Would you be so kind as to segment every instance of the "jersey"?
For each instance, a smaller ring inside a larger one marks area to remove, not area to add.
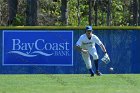
[[[76,44],[76,46],[79,46],[84,49],[95,48],[95,44],[101,45],[102,43],[100,40],[96,35],[92,34],[91,39],[87,39],[89,38],[85,35],[87,34],[83,34],[83,36],[82,34]]]
[[[87,34],[83,34],[83,36],[82,34],[76,44],[76,46],[78,46],[84,49],[88,50],[88,53],[82,53],[81,51],[82,56],[87,68],[90,69],[92,68],[91,60],[90,59],[90,55],[94,56],[93,57],[93,60],[95,60],[99,59],[98,56],[95,46],[95,44],[101,45],[102,43],[96,35],[92,34],[91,39],[87,39],[89,38],[85,35]]]

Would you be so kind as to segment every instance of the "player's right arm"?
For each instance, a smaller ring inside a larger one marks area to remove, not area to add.
[[[84,53],[88,53],[88,50],[81,48],[82,44],[82,39],[83,41],[82,36],[80,36],[80,37],[76,44],[75,48],[80,52]]]
[[[76,49],[80,52],[84,53],[88,53],[88,50],[84,49],[79,46],[76,45]]]

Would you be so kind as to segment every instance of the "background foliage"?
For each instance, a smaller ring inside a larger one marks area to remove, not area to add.
[[[137,0],[111,0],[110,9],[110,20],[109,22],[111,26],[126,26],[135,25],[133,21],[134,21],[133,15],[135,11],[134,12],[135,7],[133,2]],[[37,15],[37,19],[38,25],[54,26],[58,26],[62,25],[61,22],[61,0],[38,0]],[[68,0],[68,25],[71,26],[84,26],[90,23],[88,21],[88,16],[89,8],[88,1],[90,1],[90,0]],[[98,12],[97,20],[98,18],[97,25],[100,26],[106,26],[107,24],[107,9],[109,0],[96,0],[98,2],[97,6]],[[14,21],[12,25],[19,26],[17,25],[23,26],[21,25],[26,25],[26,8],[27,4],[26,0],[18,0],[18,9],[15,20]],[[8,17],[8,7],[7,0],[0,0],[0,25],[7,25]],[[95,13],[94,6],[95,0],[93,0],[92,0],[93,4],[93,10],[92,15],[93,19],[92,25],[95,25]],[[138,9],[139,11],[140,4],[138,4]],[[139,3],[140,1],[138,0],[137,2]],[[79,1],[79,7],[78,5],[78,1]],[[140,20],[140,16],[138,16],[139,18]]]

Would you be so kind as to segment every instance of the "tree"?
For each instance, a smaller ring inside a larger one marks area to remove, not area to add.
[[[37,4],[38,0],[27,0],[27,4],[26,13],[26,25],[30,26],[34,26],[37,25]]]
[[[2,23],[2,8],[0,3],[0,26]],[[3,2],[1,1],[0,1],[1,4]]]
[[[78,23],[78,27],[80,24],[80,19],[81,21],[80,16],[80,0],[77,0],[77,13]]]
[[[139,10],[138,8],[139,12],[138,10],[139,13],[138,24],[140,27],[140,0],[138,2]]]
[[[3,25],[16,25],[14,26],[21,25],[69,25],[73,26],[77,25],[84,26],[88,24],[93,25],[106,25],[121,26],[136,25],[140,25],[140,0],[4,0],[0,0],[0,24]],[[39,15],[37,16],[38,1],[39,1]],[[92,1],[92,6],[90,2]],[[111,3],[107,3],[110,2],[111,1]],[[91,9],[94,8],[94,10]],[[18,10],[17,8],[18,5]]]
[[[13,22],[16,16],[17,10],[18,1],[16,0],[8,0],[8,10],[9,16],[8,17],[8,21],[7,25],[12,25]]]
[[[111,0],[108,0],[107,11],[107,26],[110,26],[110,19],[111,11],[110,13],[111,8],[110,10]]]
[[[93,12],[92,7],[93,3],[92,5],[92,0],[88,0],[89,5],[88,3],[89,7],[89,18],[88,19],[89,25],[92,25],[92,21],[93,19],[92,14]]]
[[[94,8],[95,14],[95,26],[99,25],[97,24],[98,22],[97,23],[98,15],[98,2],[99,1],[95,0]]]
[[[68,3],[67,5],[68,1],[69,0],[61,0],[61,19],[62,25],[68,25]]]
[[[138,25],[138,0],[133,0],[133,25]]]

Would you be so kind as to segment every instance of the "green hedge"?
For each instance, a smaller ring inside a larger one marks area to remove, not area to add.
[[[12,30],[13,29],[43,29],[58,30],[82,30],[86,28],[83,26],[0,26],[0,28],[1,30],[6,29]],[[118,29],[123,30],[140,30],[140,26],[94,26],[93,29],[96,30],[120,30]]]

